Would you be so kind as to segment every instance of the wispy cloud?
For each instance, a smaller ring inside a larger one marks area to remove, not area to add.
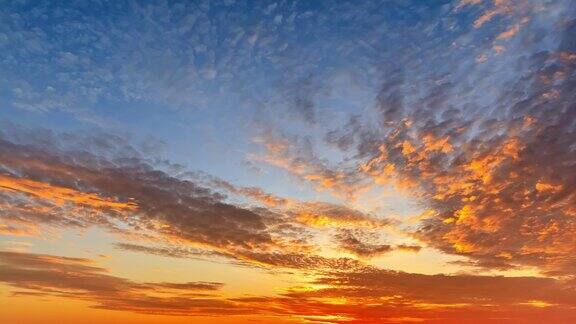
[[[187,282],[183,283],[161,282],[157,283],[149,282],[137,282],[109,274],[107,270],[96,266],[92,261],[87,259],[2,251],[0,255],[0,262],[2,266],[0,273],[0,281],[8,284],[16,289],[12,294],[16,296],[23,295],[62,297],[87,301],[97,308],[138,312],[144,313],[182,315],[217,315],[245,313],[247,310],[234,303],[225,300],[217,295],[223,284],[214,282]]]
[[[220,292],[222,284],[214,282],[138,282],[115,276],[87,259],[0,251],[0,280],[16,288],[13,295],[66,297],[86,301],[98,308],[156,314],[177,315],[235,315],[258,314],[264,316],[291,316],[304,319],[318,317],[329,323],[346,323],[369,322],[392,323],[408,318],[431,323],[441,321],[448,323],[458,323],[465,316],[488,320],[504,316],[511,320],[517,320],[529,314],[535,323],[547,317],[560,321],[572,320],[576,315],[571,311],[574,301],[574,294],[565,283],[554,279],[529,277],[508,278],[504,277],[423,275],[381,270],[348,263],[347,271],[328,271],[312,282],[319,287],[305,290],[294,287],[277,296],[225,297]],[[332,314],[331,319],[325,314]]]

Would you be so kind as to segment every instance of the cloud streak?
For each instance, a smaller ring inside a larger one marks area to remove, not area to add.
[[[129,311],[154,314],[189,315],[210,315],[239,314],[248,311],[215,295],[222,287],[222,283],[210,282],[192,282],[180,283],[162,282],[158,283],[146,282],[137,282],[109,274],[107,270],[94,265],[92,261],[87,259],[1,251],[0,258],[2,265],[0,272],[0,281],[9,285],[16,289],[13,293],[15,296],[32,294],[36,296],[55,297],[61,297],[82,300],[92,303],[94,308]]]
[[[214,282],[138,282],[114,276],[87,259],[38,254],[0,251],[0,281],[15,288],[13,296],[30,296],[61,297],[82,300],[92,303],[93,307],[153,314],[198,316],[215,315],[237,315],[256,314],[269,317],[286,316],[303,319],[317,318],[329,323],[393,323],[410,319],[426,323],[460,323],[467,318],[481,319],[487,321],[504,318],[511,321],[522,320],[527,323],[537,323],[544,318],[551,318],[561,322],[573,319],[576,315],[573,310],[575,294],[571,283],[548,278],[524,277],[503,277],[459,275],[454,276],[413,274],[359,266],[348,267],[346,271],[327,270],[311,283],[318,287],[304,290],[294,287],[276,296],[227,297],[220,295],[222,284]]]

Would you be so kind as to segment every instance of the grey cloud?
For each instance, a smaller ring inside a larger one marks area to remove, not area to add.
[[[181,180],[153,167],[146,161],[136,157],[131,158],[123,157],[113,160],[85,151],[72,151],[44,149],[33,145],[22,145],[3,140],[0,144],[0,163],[4,174],[16,181],[22,179],[94,195],[113,202],[134,204],[137,210],[120,211],[105,207],[92,209],[81,208],[80,210],[96,213],[94,217],[80,218],[66,217],[65,206],[56,208],[50,217],[38,216],[36,220],[60,222],[65,226],[70,220],[81,225],[124,223],[136,229],[149,230],[168,236],[218,247],[264,245],[273,244],[262,216],[252,211],[225,203],[222,196],[187,180]],[[12,211],[21,210],[14,216],[24,220],[36,212],[28,203],[36,200],[35,204],[44,204],[41,198],[13,192],[3,192],[4,204],[10,206]],[[24,199],[20,208],[18,203],[18,199]]]
[[[339,231],[335,236],[335,241],[339,244],[339,248],[346,251],[361,257],[367,257],[365,258],[375,257],[394,251],[417,252],[421,250],[421,247],[416,245],[400,244],[395,246],[388,244],[379,243],[380,239],[376,232],[373,229],[372,231],[359,229],[345,229]]]
[[[200,249],[187,248],[175,246],[163,247],[165,246],[148,246],[130,243],[115,243],[114,247],[121,250],[133,252],[138,252],[161,256],[167,257],[182,258],[208,258],[216,256],[224,256],[224,254]]]

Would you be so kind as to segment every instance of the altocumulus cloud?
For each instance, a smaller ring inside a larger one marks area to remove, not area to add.
[[[574,268],[576,183],[575,107],[575,24],[569,14],[560,14],[556,11],[538,14],[517,33],[518,41],[512,44],[515,54],[505,54],[483,63],[486,67],[473,68],[468,75],[459,74],[460,68],[451,74],[434,75],[419,64],[414,65],[416,71],[422,71],[419,79],[414,79],[414,72],[394,68],[382,85],[375,109],[380,114],[379,127],[368,123],[358,127],[358,120],[352,119],[357,126],[345,131],[329,133],[328,142],[337,146],[342,135],[353,139],[359,170],[379,184],[391,183],[422,201],[434,211],[420,225],[414,235],[429,244],[446,252],[469,256],[477,266],[504,268],[519,265],[537,266],[546,273],[558,275],[574,275]],[[550,44],[530,37],[530,33],[541,28],[552,29],[557,36]],[[495,94],[481,100],[474,93],[494,91],[490,84],[499,84]],[[557,5],[573,13],[573,7],[558,1]],[[514,13],[513,6],[494,15]],[[522,73],[522,79],[511,81],[515,73]],[[456,60],[465,62],[465,58],[448,53]],[[545,21],[546,16],[556,23]]]

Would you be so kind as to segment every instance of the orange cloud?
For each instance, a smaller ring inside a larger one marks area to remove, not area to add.
[[[101,309],[119,310],[150,314],[185,315],[215,315],[246,314],[249,310],[216,294],[222,287],[222,283],[212,282],[189,282],[181,283],[163,282],[159,283],[149,282],[137,282],[127,279],[110,275],[107,270],[96,266],[93,261],[87,259],[64,257],[50,255],[0,251],[0,281],[13,287],[13,296],[34,296],[68,298],[86,301]]]
[[[97,194],[83,192],[72,189],[57,186],[37,181],[9,176],[0,174],[0,190],[15,191],[32,195],[38,198],[50,201],[58,205],[66,203],[70,203],[92,208],[103,208],[117,211],[134,210],[138,207],[132,202],[120,202],[110,199],[102,197]]]
[[[547,278],[525,277],[504,277],[461,275],[425,275],[383,270],[359,265],[355,263],[325,264],[318,276],[309,279],[307,287],[294,287],[273,296],[253,296],[227,297],[220,294],[222,284],[215,282],[138,282],[111,275],[104,269],[96,266],[93,261],[87,259],[25,253],[0,251],[0,281],[10,286],[13,298],[20,296],[53,297],[86,301],[97,308],[141,313],[180,316],[249,316],[253,319],[265,317],[280,317],[307,320],[318,319],[328,323],[396,323],[416,320],[427,323],[465,323],[472,319],[490,323],[495,318],[502,318],[529,323],[540,323],[545,318],[560,322],[569,322],[576,318],[574,309],[576,297],[568,282]],[[273,257],[269,255],[267,261],[272,261]],[[284,262],[277,258],[275,262]]]
[[[388,244],[379,243],[379,237],[373,232],[368,232],[358,229],[351,230],[345,229],[347,230],[340,230],[336,236],[336,240],[341,250],[351,253],[362,258],[369,258],[379,256],[393,251],[416,252],[421,250],[421,246],[402,244],[395,246]]]
[[[256,139],[264,148],[264,154],[255,154],[248,156],[253,160],[263,162],[277,167],[283,169],[302,180],[312,183],[317,190],[327,190],[342,198],[349,199],[353,199],[360,193],[369,189],[369,186],[363,181],[364,179],[358,177],[356,170],[350,170],[342,166],[338,166],[334,167],[326,165],[324,161],[315,156],[311,153],[310,142],[303,140],[300,141],[296,138],[290,138],[270,132],[266,132]]]

